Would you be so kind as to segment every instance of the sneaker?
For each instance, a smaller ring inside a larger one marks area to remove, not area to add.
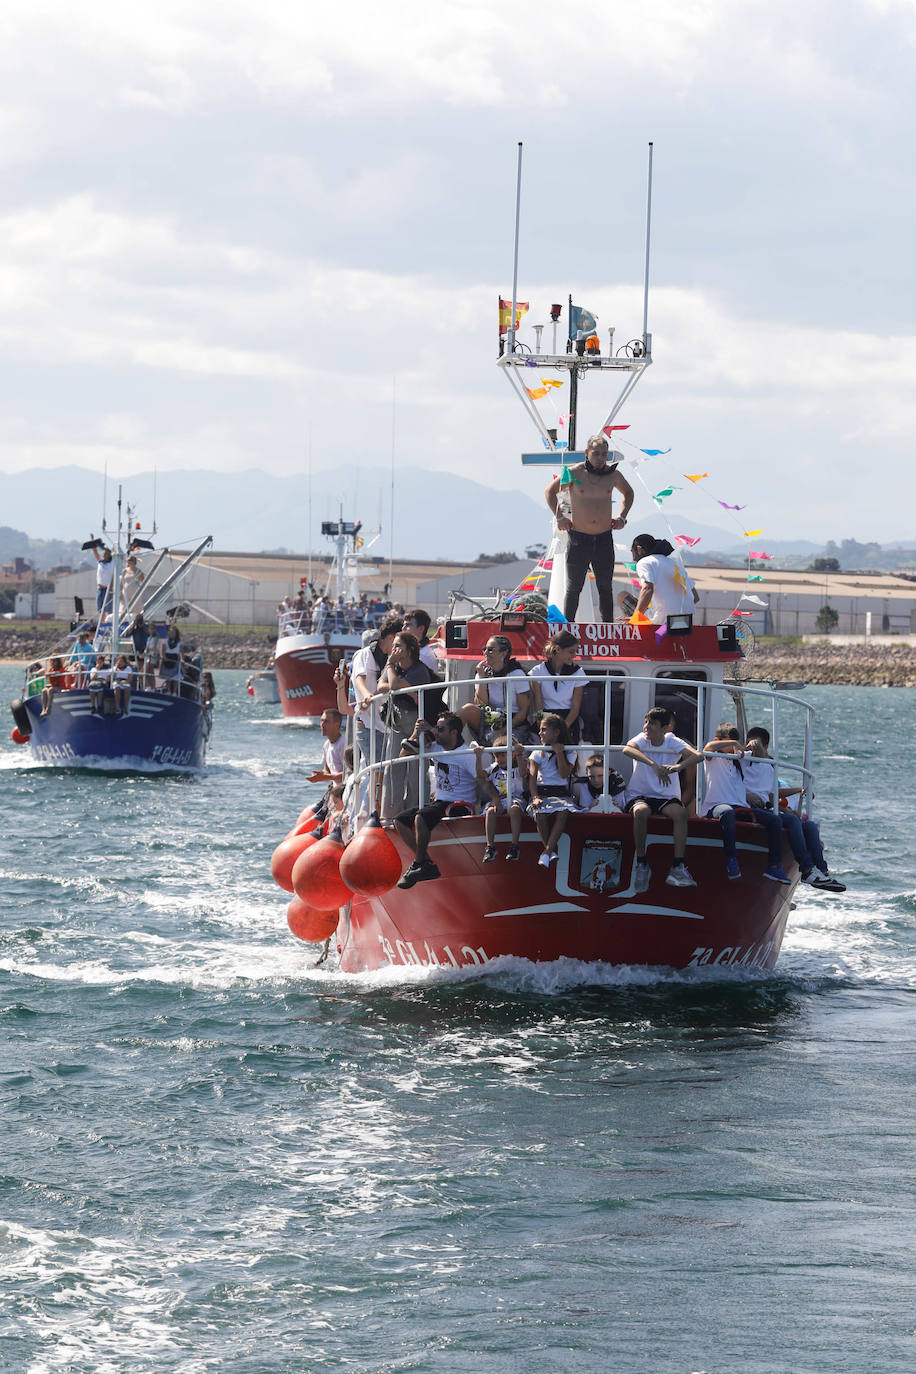
[[[507,861],[518,861],[520,856],[519,853],[519,845],[514,843],[510,844],[510,845],[506,855]]]
[[[411,887],[419,880],[420,870],[420,864],[415,860],[404,873],[397,884],[399,888],[406,889]]]
[[[805,880],[816,889],[836,893],[846,892],[846,886],[828,874],[815,868]]]
[[[441,874],[437,865],[432,861],[427,859],[423,862],[418,871],[414,881],[421,881],[434,880],[440,878]]]
[[[651,879],[651,871],[647,862],[643,861],[637,861],[634,873],[634,886],[636,894],[643,893],[648,890]]]
[[[497,856],[497,851],[494,844],[487,844],[484,851],[483,858],[483,863],[489,863],[495,860]]]
[[[786,885],[790,885],[790,880],[779,865],[771,865],[764,870],[764,877],[778,883]]]
[[[538,861],[538,865],[545,868],[549,867],[550,863],[550,857],[546,851],[540,855]]]
[[[671,867],[666,879],[668,885],[685,888],[697,886],[696,882],[689,873],[683,862],[675,862]]]
[[[555,851],[547,854],[548,866],[558,861],[558,855]]]
[[[726,859],[727,875],[729,879],[739,879],[741,876],[740,866],[736,857],[730,857]]]

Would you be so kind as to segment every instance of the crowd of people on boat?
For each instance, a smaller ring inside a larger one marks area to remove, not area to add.
[[[334,597],[321,591],[312,583],[305,580],[295,596],[285,596],[277,607],[279,635],[334,633],[362,633],[380,624],[393,608],[387,598],[387,585],[382,597],[373,597],[363,594],[356,600],[341,595]]]
[[[123,635],[124,650],[116,655],[98,651],[88,630],[80,630],[68,654],[52,655],[46,661],[38,660],[28,666],[26,677],[26,696],[41,696],[41,717],[51,714],[55,695],[72,690],[89,690],[91,713],[106,714],[106,699],[110,699],[112,714],[129,716],[132,692],[141,690],[199,699],[208,707],[216,694],[212,673],[202,669],[200,654],[195,647],[183,645],[178,625],[173,622],[161,627],[146,621],[141,610],[137,613]]]
[[[582,811],[631,816],[636,854],[635,891],[645,892],[652,878],[647,849],[649,818],[657,816],[672,822],[673,858],[664,882],[673,887],[696,887],[685,861],[689,817],[698,815],[718,821],[728,879],[741,878],[735,836],[738,821],[760,825],[768,838],[767,880],[789,884],[781,865],[782,837],[786,835],[804,881],[826,892],[846,890],[829,872],[817,824],[792,809],[791,799],[802,799],[804,789],[785,785],[777,778],[765,726],[753,726],[742,739],[735,723],[724,722],[701,751],[677,735],[673,711],[659,704],[647,713],[642,731],[617,749],[632,767],[628,781],[609,764],[600,717],[586,708],[591,684],[578,658],[579,638],[561,628],[546,643],[543,660],[528,670],[514,657],[509,636],[492,634],[476,667],[473,700],[451,710],[438,659],[429,639],[430,615],[419,607],[385,620],[348,663],[342,657],[335,672],[337,707],[322,714],[323,764],[309,779],[329,783],[328,800],[346,827],[375,809],[395,828],[416,856],[398,884],[406,888],[441,875],[427,853],[431,831],[446,817],[483,812],[485,821],[484,863],[499,859],[496,833],[501,817],[509,821],[510,839],[504,860],[517,861],[523,824],[533,821],[543,848],[538,863],[547,870],[557,862],[560,841],[571,815]],[[421,742],[430,766],[431,799],[422,798],[417,763]],[[352,777],[355,740],[362,763],[384,764],[357,782]],[[697,788],[697,769],[703,769],[702,788]]]

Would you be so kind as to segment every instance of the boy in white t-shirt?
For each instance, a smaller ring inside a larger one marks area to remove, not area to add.
[[[636,762],[625,793],[625,810],[633,814],[637,864],[633,878],[636,893],[648,890],[651,874],[647,859],[647,828],[649,815],[663,814],[673,821],[674,854],[666,884],[679,887],[695,887],[696,883],[685,867],[685,860],[688,815],[680,796],[679,774],[687,768],[701,761],[703,756],[685,741],[668,731],[673,728],[674,717],[666,707],[654,707],[646,714],[644,731],[629,741],[621,752]]]

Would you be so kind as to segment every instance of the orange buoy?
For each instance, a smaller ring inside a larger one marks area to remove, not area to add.
[[[281,888],[288,892],[293,893],[292,872],[294,865],[305,849],[317,843],[317,837],[311,834],[287,836],[275,849],[271,858],[271,874]]]
[[[293,889],[300,898],[312,907],[327,911],[336,910],[350,901],[352,893],[342,878],[339,871],[340,859],[344,851],[340,829],[336,828],[331,834],[318,841],[297,859],[293,867],[292,876]]]
[[[287,908],[287,922],[292,933],[299,939],[307,942],[322,943],[334,933],[338,920],[338,912],[316,909],[294,894]]]
[[[346,884],[353,892],[368,896],[376,896],[388,891],[398,882],[402,872],[402,861],[396,847],[381,825],[377,812],[373,812],[366,824],[346,848],[340,862],[340,874]]]
[[[307,806],[300,814],[291,833],[305,833],[309,830],[317,828],[323,821],[327,815],[327,806],[323,798],[316,806]]]
[[[314,817],[310,816],[303,821],[297,823],[289,834],[292,836],[303,834],[312,834],[316,839],[321,838],[324,833],[324,821],[319,821],[316,827]]]

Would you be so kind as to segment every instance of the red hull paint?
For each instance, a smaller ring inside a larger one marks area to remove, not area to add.
[[[636,895],[631,884],[635,858],[630,817],[574,816],[561,843],[559,860],[549,871],[537,866],[541,845],[536,833],[523,831],[520,862],[506,863],[507,824],[497,829],[498,859],[483,866],[483,823],[480,816],[442,823],[433,833],[430,851],[443,876],[407,890],[394,889],[378,898],[355,897],[348,913],[343,911],[337,934],[343,971],[358,972],[398,965],[471,967],[508,954],[542,962],[566,957],[589,962],[681,968],[708,966],[773,967],[778,956],[799,872],[784,841],[783,867],[793,882],[787,887],[762,878],[768,855],[763,831],[753,824],[738,825],[738,852],[743,878],[729,882],[717,823],[691,819],[686,862],[699,887],[685,890],[664,883],[672,855],[672,828],[660,819],[650,819],[648,856],[653,876],[648,892]],[[596,861],[608,865],[597,880],[608,879],[606,892],[589,886]],[[410,852],[397,840],[406,865]]]
[[[318,718],[325,709],[337,707],[337,695],[333,673],[342,657],[350,658],[362,642],[358,636],[327,636],[318,634],[281,637],[277,643],[274,662],[283,716],[293,718]]]

